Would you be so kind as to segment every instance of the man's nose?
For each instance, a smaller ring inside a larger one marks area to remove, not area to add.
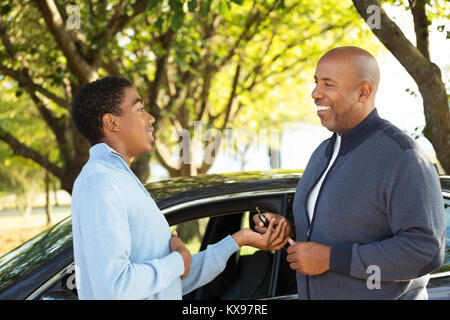
[[[311,96],[314,100],[322,98],[323,96],[317,84],[311,93]]]

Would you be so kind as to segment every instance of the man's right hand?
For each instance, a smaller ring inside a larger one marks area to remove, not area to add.
[[[185,279],[189,272],[190,266],[192,259],[191,253],[190,252],[186,247],[182,241],[178,236],[176,231],[172,231],[172,236],[170,242],[170,248],[171,252],[172,252],[176,251],[180,253],[183,259],[184,263],[185,271],[183,275],[181,276],[181,280]]]
[[[287,222],[285,233],[285,235],[283,236],[287,237],[294,238],[294,229],[286,218],[278,214],[273,213],[269,212],[263,212],[264,215],[268,220],[270,224],[270,221],[275,220],[274,225],[276,228],[283,221]],[[261,234],[267,233],[266,232],[268,227],[264,227],[264,226],[263,222],[259,219],[258,214],[254,214],[256,215],[253,215],[253,221],[255,224],[255,231]]]

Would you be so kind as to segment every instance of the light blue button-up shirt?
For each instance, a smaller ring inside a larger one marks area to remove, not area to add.
[[[188,275],[182,282],[180,277],[184,272],[184,262],[179,252],[170,252],[169,244],[171,235],[168,223],[153,199],[136,176],[132,172],[122,157],[105,143],[99,143],[90,148],[90,158],[75,181],[72,196],[72,221],[77,291],[80,299],[181,299],[183,295],[211,281],[225,268],[227,259],[240,248],[230,235],[199,253],[192,256],[192,261]]]

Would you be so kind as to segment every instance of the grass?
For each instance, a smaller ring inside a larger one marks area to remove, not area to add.
[[[52,208],[52,223],[47,225],[47,220],[45,212],[45,208],[33,208],[29,219],[25,219],[18,210],[10,209],[0,211],[0,256],[2,256],[43,231],[70,215],[70,206],[58,206]]]

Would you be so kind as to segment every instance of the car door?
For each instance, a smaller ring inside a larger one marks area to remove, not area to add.
[[[428,294],[430,300],[450,300],[450,194],[444,192],[444,202],[446,225],[446,245],[445,256],[443,266],[436,271],[431,274],[429,283],[427,287]]]
[[[286,192],[275,191],[273,194],[269,191],[261,191],[254,194],[239,195],[235,194],[230,197],[212,198],[197,205],[186,204],[185,207],[166,215],[170,225],[175,228],[187,223],[196,223],[202,226],[200,237],[196,244],[188,241],[187,245],[193,254],[206,249],[208,245],[213,244],[230,235],[244,227],[254,228],[252,216],[256,213],[256,206],[262,210],[286,215],[289,198]],[[285,261],[280,251],[264,251],[244,246],[237,252],[230,257],[223,272],[209,283],[184,296],[184,300],[216,300],[259,299],[272,298],[276,293],[281,291],[277,285],[280,268],[284,269],[281,260]],[[290,278],[294,280],[290,285],[295,289],[295,273],[289,268],[288,272],[294,276]],[[178,234],[183,240],[183,232]],[[183,226],[182,230],[190,229]]]

